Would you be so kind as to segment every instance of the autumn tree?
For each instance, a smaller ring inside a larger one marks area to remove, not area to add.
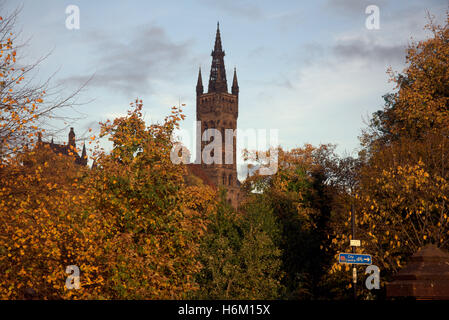
[[[54,153],[50,148],[42,147],[29,150],[11,159],[8,168],[10,173],[2,182],[0,193],[0,271],[4,276],[0,284],[0,296],[5,299],[24,298],[24,292],[33,291],[38,299],[171,299],[181,298],[198,289],[194,276],[199,272],[201,265],[197,258],[200,240],[206,229],[206,218],[214,208],[215,190],[206,186],[186,186],[184,182],[185,167],[171,163],[170,155],[173,145],[171,135],[183,116],[175,107],[170,116],[161,124],[146,125],[142,118],[142,103],[138,101],[128,115],[102,124],[102,136],[110,139],[114,145],[110,153],[99,149],[95,155],[96,167],[91,169],[75,165],[73,156]],[[68,290],[65,285],[67,276],[65,272],[68,265],[77,265],[81,272],[79,290]]]
[[[177,108],[173,108],[171,115],[161,124],[146,125],[142,118],[142,102],[137,100],[128,115],[102,124],[101,136],[107,137],[113,144],[112,152],[107,153],[101,152],[96,159],[97,168],[93,170],[88,180],[83,182],[90,186],[87,192],[93,214],[107,222],[108,230],[104,236],[108,239],[103,249],[105,259],[101,266],[105,282],[103,294],[110,299],[178,299],[184,297],[187,292],[197,289],[193,276],[200,270],[201,266],[197,259],[200,239],[206,228],[206,217],[211,209],[215,193],[210,187],[186,186],[184,182],[185,170],[183,166],[172,163],[170,156],[173,146],[172,138],[173,130],[179,126],[179,121],[184,117]]]
[[[433,17],[429,15],[429,23],[424,27],[432,34],[429,39],[411,43],[406,52],[406,61],[407,67],[400,73],[395,72],[390,68],[388,72],[390,76],[390,80],[396,84],[395,91],[384,96],[385,104],[384,108],[374,113],[370,121],[368,128],[364,130],[362,137],[362,144],[366,147],[373,144],[378,144],[380,148],[385,144],[392,142],[401,137],[410,137],[414,139],[423,139],[428,133],[447,134],[449,121],[448,114],[448,60],[449,53],[447,43],[449,35],[448,22],[443,26],[436,24]]]
[[[316,147],[306,145],[302,148],[296,148],[288,151],[278,147],[278,171],[273,175],[268,176],[260,175],[259,170],[245,182],[244,188],[251,195],[248,199],[249,203],[263,202],[273,211],[274,216],[278,219],[281,227],[280,240],[280,247],[283,253],[282,258],[282,268],[285,273],[282,284],[287,287],[283,298],[294,299],[316,299],[326,295],[325,284],[321,281],[330,262],[331,254],[322,249],[331,241],[327,238],[331,208],[332,189],[331,182],[335,177],[332,168],[336,159],[333,145],[323,145]],[[262,165],[262,158],[258,157],[256,153],[250,152],[248,158]]]
[[[447,201],[449,180],[448,169],[449,81],[449,15],[444,26],[439,26],[431,19],[426,27],[431,33],[431,38],[409,45],[406,56],[407,66],[401,74],[390,72],[392,79],[397,85],[395,92],[385,96],[385,108],[374,114],[369,127],[364,132],[361,138],[363,148],[360,159],[363,164],[357,174],[358,185],[352,198],[357,216],[357,237],[362,240],[363,252],[373,254],[373,262],[383,270],[383,279],[388,280],[389,276],[402,267],[417,249],[428,243],[433,243],[442,248],[448,249],[449,230]],[[333,242],[340,251],[348,246],[349,222],[351,211],[347,210],[346,218],[335,231]],[[340,272],[342,267],[335,263],[330,272]]]
[[[30,147],[36,143],[38,134],[45,134],[45,129],[50,128],[49,124],[56,128],[62,121],[73,120],[64,112],[78,104],[73,100],[83,88],[84,84],[69,94],[63,94],[63,88],[51,84],[52,77],[38,83],[32,79],[37,76],[37,66],[49,56],[45,56],[30,64],[25,64],[21,59],[26,43],[16,43],[19,41],[16,32],[16,19],[22,9],[18,8],[10,13],[0,17],[0,174],[2,173],[1,166],[8,158],[23,150],[25,146]]]
[[[41,146],[12,158],[7,168],[10,175],[3,178],[0,190],[0,271],[3,276],[0,282],[0,298],[5,299],[23,299],[26,293],[33,292],[34,298],[49,299],[71,298],[76,290],[69,291],[65,288],[66,266],[77,265],[83,270],[83,285],[90,288],[89,293],[98,292],[103,280],[96,270],[98,253],[95,249],[102,244],[102,222],[88,211],[84,191],[79,183],[87,173],[87,169],[76,165],[73,157],[56,153],[48,147]],[[86,298],[90,295],[80,295]]]

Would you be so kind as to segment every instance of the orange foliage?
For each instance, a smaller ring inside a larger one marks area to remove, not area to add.
[[[182,117],[180,111],[175,108],[162,125],[156,124],[146,127],[141,116],[142,103],[136,100],[136,107],[127,116],[102,125],[102,136],[107,136],[115,145],[110,153],[101,152],[95,155],[96,168],[90,169],[75,165],[71,157],[57,155],[49,150],[37,150],[16,158],[8,166],[0,196],[0,209],[2,213],[0,227],[0,272],[5,275],[0,283],[0,298],[22,298],[24,289],[33,288],[41,299],[67,298],[98,299],[168,299],[181,298],[191,291],[197,289],[193,276],[202,268],[197,259],[199,241],[206,228],[206,218],[214,207],[215,191],[205,186],[186,186],[183,179],[185,168],[170,161],[171,135]],[[65,268],[69,265],[77,265],[81,271],[81,290],[68,290],[65,286],[66,277]]]

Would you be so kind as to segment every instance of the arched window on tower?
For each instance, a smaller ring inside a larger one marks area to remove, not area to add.
[[[226,176],[227,175],[223,174],[223,185],[227,184],[226,183]]]
[[[208,130],[208,126],[207,122],[204,122],[204,131],[206,134],[205,133],[205,138],[208,139],[208,135],[207,130]]]
[[[231,187],[232,183],[232,174],[229,174],[229,179],[228,183]]]

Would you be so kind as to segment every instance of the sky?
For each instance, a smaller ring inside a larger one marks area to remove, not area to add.
[[[62,94],[69,94],[87,82],[77,99],[80,105],[67,112],[78,119],[65,125],[74,127],[80,141],[87,137],[89,128],[98,133],[98,122],[125,115],[131,102],[138,98],[143,100],[145,119],[148,123],[162,121],[174,105],[185,104],[184,111],[187,117],[181,127],[193,131],[196,103],[195,89],[199,68],[203,68],[203,84],[207,86],[217,21],[219,21],[229,89],[232,81],[233,68],[236,67],[240,89],[238,127],[242,129],[278,129],[279,144],[288,149],[310,143],[314,145],[328,143],[337,144],[337,152],[343,155],[355,155],[359,147],[358,137],[371,113],[383,107],[383,95],[395,89],[386,71],[389,67],[399,72],[405,68],[405,50],[411,41],[418,41],[430,36],[425,30],[427,10],[435,16],[437,22],[443,23],[449,2],[445,0],[329,0],[307,1],[224,0],[154,1],[25,0],[21,1],[3,1],[2,15],[21,5],[21,9],[17,22],[19,40],[27,43],[19,55],[24,63],[30,63],[48,55],[40,64],[34,77],[35,81],[44,81],[49,77]],[[80,10],[80,28],[71,30],[66,27],[66,7],[75,4]],[[369,15],[364,12],[368,5],[376,5],[379,9],[379,29],[367,29],[365,22]],[[54,135],[55,141],[67,141],[68,128]]]

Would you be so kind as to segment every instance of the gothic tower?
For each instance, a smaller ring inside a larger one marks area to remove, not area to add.
[[[224,60],[225,53],[222,48],[219,24],[217,24],[217,28],[214,48],[211,54],[212,58],[212,62],[207,93],[204,93],[202,81],[201,68],[199,71],[198,80],[196,88],[197,98],[197,119],[201,124],[201,135],[198,135],[197,148],[197,161],[200,159],[205,147],[212,142],[214,142],[215,136],[207,137],[207,132],[204,136],[211,139],[203,142],[201,138],[207,129],[217,129],[221,134],[221,163],[206,164],[202,158],[201,166],[204,171],[212,182],[218,186],[224,186],[227,191],[227,200],[236,208],[239,200],[239,191],[240,183],[237,178],[236,153],[236,136],[228,134],[228,138],[231,143],[227,144],[228,150],[228,155],[227,159],[225,158],[226,152],[225,143],[226,129],[232,129],[234,133],[237,127],[238,109],[238,98],[239,90],[236,72],[234,68],[234,77],[230,94],[228,90]],[[212,150],[210,156],[217,158],[214,154],[215,150]],[[229,156],[232,149],[232,158]]]

